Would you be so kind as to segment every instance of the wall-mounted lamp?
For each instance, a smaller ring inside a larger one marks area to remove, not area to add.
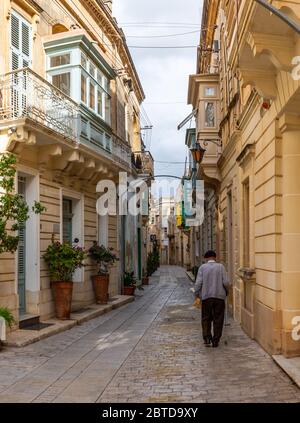
[[[201,164],[202,161],[204,157],[206,150],[197,142],[194,147],[190,150],[192,154],[193,158],[197,164]]]

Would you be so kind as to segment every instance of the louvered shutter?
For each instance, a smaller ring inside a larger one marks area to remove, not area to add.
[[[26,222],[22,223],[18,234],[19,238],[18,251],[18,285],[19,305],[20,313],[24,313],[26,308]],[[18,179],[18,193],[25,201],[26,197],[26,178],[19,176]]]
[[[32,58],[31,59],[32,51],[32,45],[31,41],[32,35],[32,29],[29,23],[24,20],[23,18],[14,11],[13,11],[11,15],[11,71],[22,68],[31,66]]]

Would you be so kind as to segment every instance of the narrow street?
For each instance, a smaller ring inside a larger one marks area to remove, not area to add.
[[[68,331],[20,349],[8,349],[0,355],[0,402],[192,402],[300,402],[300,391],[261,348],[258,344],[245,335],[237,324],[233,322],[226,329],[220,348],[215,350],[202,346],[199,311],[192,307],[193,295],[190,290],[192,285],[182,268],[164,266],[151,279],[151,285],[137,295],[136,301]]]

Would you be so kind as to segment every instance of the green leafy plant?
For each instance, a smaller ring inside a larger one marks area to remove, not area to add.
[[[155,246],[152,252],[149,253],[147,259],[147,276],[150,276],[159,268],[160,264],[160,258],[159,251],[157,246]]]
[[[72,281],[73,273],[79,268],[83,267],[87,254],[84,249],[78,246],[74,246],[67,242],[63,243],[55,242],[49,245],[43,257],[49,268],[50,276],[52,281]]]
[[[105,246],[101,245],[100,245],[95,241],[92,246],[89,250],[90,257],[97,263],[98,267],[98,274],[101,275],[106,275],[109,273],[109,269],[115,262],[119,260],[119,259],[113,252],[113,248],[106,248]]]
[[[133,271],[131,272],[125,272],[123,278],[123,279],[124,286],[130,287],[134,287],[138,289],[139,290],[144,290],[142,286],[138,284],[138,282],[135,276]]]
[[[12,327],[15,322],[15,319],[12,313],[8,308],[4,307],[0,307],[0,317],[4,318],[4,319],[9,327]]]
[[[18,232],[29,218],[29,207],[23,197],[15,192],[16,159],[16,157],[12,154],[5,154],[0,157],[0,227],[0,253],[9,252],[13,253],[17,250],[19,241]],[[46,210],[46,209],[43,205],[36,201],[35,202],[31,210],[36,214],[40,214]]]

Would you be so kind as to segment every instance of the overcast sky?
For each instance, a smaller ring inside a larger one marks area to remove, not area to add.
[[[144,107],[153,125],[152,139],[150,149],[156,161],[184,162],[186,157],[185,138],[185,128],[178,133],[177,126],[191,111],[191,107],[186,104],[187,99],[188,75],[195,73],[196,65],[196,47],[199,42],[202,4],[202,0],[113,0],[113,13],[126,35],[128,46],[195,46],[195,48],[183,49],[140,49],[130,48],[139,75],[146,95]],[[174,165],[156,163],[156,174],[174,174],[182,177],[184,169],[184,164]],[[146,25],[145,22],[176,23],[173,27],[162,26],[154,28]],[[149,37],[173,34],[180,34],[192,31],[196,33],[179,36],[159,38],[135,38],[140,36]],[[136,26],[128,26],[128,23],[136,23]],[[180,103],[178,104],[157,104],[159,103]],[[177,25],[185,23],[181,26]]]

